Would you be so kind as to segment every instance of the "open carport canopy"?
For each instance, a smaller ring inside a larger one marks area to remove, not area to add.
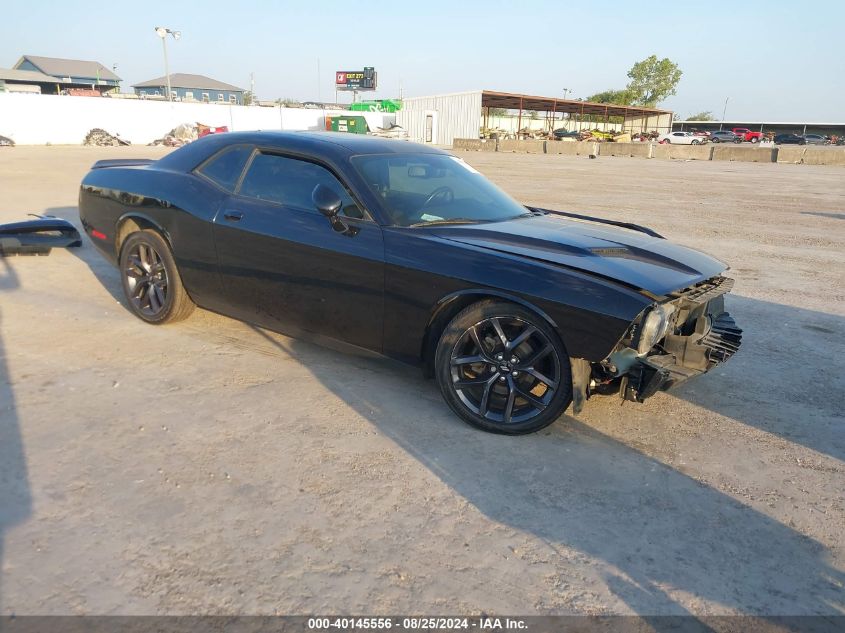
[[[581,115],[593,115],[605,117],[618,116],[625,118],[636,117],[647,117],[671,114],[671,111],[658,109],[570,100],[510,93],[488,91],[484,90],[482,94],[482,107],[502,108],[512,110],[527,110],[558,113],[567,113]]]

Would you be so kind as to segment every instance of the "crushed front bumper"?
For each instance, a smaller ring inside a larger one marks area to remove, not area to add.
[[[667,335],[661,346],[662,353],[657,353],[642,357],[628,370],[621,383],[620,392],[624,399],[640,402],[660,391],[665,391],[690,379],[708,372],[717,365],[727,360],[737,352],[741,344],[742,331],[727,311],[716,315],[704,314],[696,320],[694,333],[687,335]]]
[[[610,356],[610,367],[616,370],[617,381],[620,395],[627,400],[642,402],[659,391],[664,391],[706,372],[727,360],[737,352],[741,344],[742,332],[731,315],[724,310],[724,297],[733,287],[733,279],[717,277],[694,287],[672,294],[669,302],[675,307],[674,322],[665,336],[646,354],[639,354],[632,348],[634,340],[629,340]]]

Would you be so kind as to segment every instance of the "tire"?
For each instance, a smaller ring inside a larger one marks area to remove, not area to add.
[[[572,383],[570,361],[560,337],[543,318],[516,304],[495,300],[485,300],[469,306],[453,318],[444,330],[438,343],[435,358],[435,376],[442,395],[448,406],[468,424],[485,431],[509,435],[533,433],[551,424],[566,410],[572,399]]]
[[[148,229],[131,233],[125,240],[120,249],[119,266],[124,293],[131,311],[139,318],[148,323],[157,325],[176,322],[185,319],[193,312],[195,305],[186,292],[168,244],[157,232]]]
[[[750,140],[751,143],[754,144],[758,143],[759,142],[759,138],[755,137],[752,137]]]
[[[699,145],[700,143],[700,141],[698,140],[692,140],[691,143],[691,145]]]
[[[671,139],[667,138],[666,140],[665,138],[665,143],[667,144],[671,144]]]
[[[714,138],[710,140],[712,143],[717,144],[721,142],[718,138]]]

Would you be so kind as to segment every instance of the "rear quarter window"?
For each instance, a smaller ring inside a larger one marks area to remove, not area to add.
[[[252,152],[252,146],[239,145],[225,148],[204,163],[196,171],[202,175],[228,191],[233,193],[245,165]]]

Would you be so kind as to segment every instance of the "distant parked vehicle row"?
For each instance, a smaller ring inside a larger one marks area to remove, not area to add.
[[[823,135],[815,134],[808,134],[800,135],[791,133],[775,135],[774,140],[775,144],[787,144],[810,145],[826,145],[831,143],[831,139]]]
[[[753,144],[768,140],[773,140],[775,144],[820,145],[845,145],[845,137],[839,138],[835,136],[831,137],[819,134],[807,133],[809,134],[782,133],[772,137],[772,132],[764,133],[760,131],[753,131],[748,128],[734,128],[730,130],[707,131],[699,130],[693,130],[689,132],[678,131],[661,135],[658,141],[669,143],[697,144],[688,137],[691,135],[697,138],[702,142],[725,143],[736,143],[749,142]]]
[[[716,143],[722,143],[726,142],[739,143],[743,142],[743,137],[732,131],[711,131],[710,138],[711,142]]]
[[[733,128],[732,131],[733,133],[741,138],[741,141],[744,141],[754,143],[760,142],[763,138],[763,133],[759,131],[753,131],[747,128]]]
[[[658,137],[658,142],[662,143],[673,144],[696,145],[706,142],[706,137],[699,136],[691,132],[683,131],[677,131],[663,134]]]

